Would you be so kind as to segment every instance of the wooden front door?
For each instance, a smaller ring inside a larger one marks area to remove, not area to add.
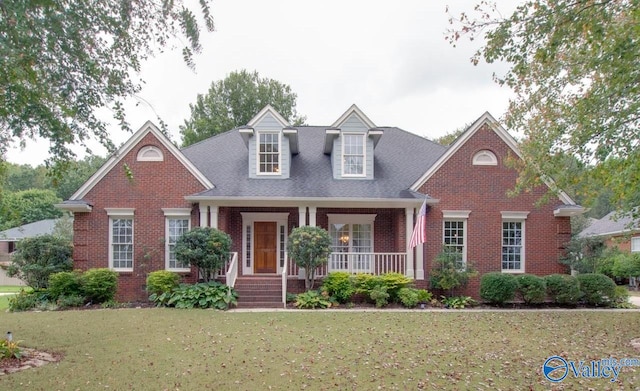
[[[254,222],[254,273],[277,273],[277,222]]]

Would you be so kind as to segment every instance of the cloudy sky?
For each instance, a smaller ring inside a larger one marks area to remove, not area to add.
[[[141,75],[146,82],[138,100],[131,100],[127,116],[134,130],[148,120],[155,121],[156,113],[167,123],[174,141],[180,141],[178,126],[189,116],[189,104],[195,101],[197,94],[205,94],[211,83],[224,78],[232,71],[246,69],[289,85],[298,96],[297,111],[306,116],[308,125],[330,125],[354,102],[377,126],[394,126],[434,139],[473,121],[487,110],[499,119],[506,109],[511,92],[505,87],[500,87],[492,81],[492,74],[505,72],[505,66],[482,64],[474,67],[468,60],[480,43],[463,41],[455,48],[444,39],[449,20],[445,8],[448,2],[454,16],[463,11],[471,11],[477,0],[417,1],[310,1],[218,0],[212,5],[216,32],[203,35],[203,52],[197,56],[195,72],[185,66],[178,50],[157,56],[144,65]],[[48,143],[42,140],[28,142],[25,150],[11,149],[7,157],[9,162],[39,164],[46,158]],[[125,141],[129,135],[114,126],[112,136],[117,145]],[[105,155],[105,151],[95,146],[94,152]]]

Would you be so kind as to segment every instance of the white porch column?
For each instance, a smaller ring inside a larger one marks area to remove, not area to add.
[[[299,209],[299,226],[306,226],[306,207],[304,206],[300,206]]]
[[[200,220],[200,227],[207,227],[208,225],[208,206],[200,204],[199,208]]]
[[[218,229],[218,216],[219,208],[216,204],[216,206],[210,206],[210,212],[209,210],[210,216],[210,220],[212,229],[213,228]]]
[[[311,226],[315,227],[316,225],[316,217],[317,207],[313,206],[310,206],[309,209],[309,226]]]
[[[413,224],[414,208],[405,208],[406,224],[405,230],[406,232],[405,237],[406,241],[406,245],[405,247],[407,252],[406,259],[406,276],[414,279],[414,258],[413,256],[414,252],[413,248],[409,247],[413,230]]]
[[[418,280],[424,280],[425,278],[424,263],[424,244],[420,243],[417,247],[416,245],[416,264],[415,279]]]

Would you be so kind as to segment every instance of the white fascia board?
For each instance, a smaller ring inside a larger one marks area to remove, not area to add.
[[[92,210],[92,206],[88,204],[70,204],[61,203],[57,204],[54,204],[54,207],[67,211],[77,213],[91,212]]]
[[[339,128],[330,128],[325,130],[325,136],[323,153],[328,155],[332,153],[334,139],[338,137],[340,133],[341,132]]]
[[[182,153],[151,121],[148,121],[111,156],[96,173],[87,180],[70,198],[70,200],[80,200],[122,160],[148,133],[152,133],[160,142],[177,160],[181,162],[194,177],[207,189],[213,188],[214,186]]]
[[[247,126],[252,128],[268,113],[272,114],[278,122],[280,122],[283,128],[290,125],[286,119],[275,110],[272,106],[268,104],[257,114],[247,123]]]
[[[286,198],[280,197],[276,198],[252,197],[222,197],[200,196],[188,196],[184,199],[190,202],[197,202],[204,205],[231,206],[258,206],[262,207],[271,206],[309,206],[324,207],[347,208],[398,208],[415,207],[419,208],[425,200],[423,199],[387,199],[379,198],[371,199],[340,197],[335,198],[319,197],[292,197]],[[438,203],[440,199],[426,198],[427,205],[433,205]]]
[[[340,128],[346,119],[352,114],[354,114],[359,117],[362,122],[369,128],[374,128],[377,126],[357,107],[358,106],[354,104],[342,114],[330,127]]]

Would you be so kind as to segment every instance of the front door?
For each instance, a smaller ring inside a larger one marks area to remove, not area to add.
[[[254,225],[255,238],[254,247],[254,273],[271,273],[275,274],[277,271],[277,222],[255,222]]]

